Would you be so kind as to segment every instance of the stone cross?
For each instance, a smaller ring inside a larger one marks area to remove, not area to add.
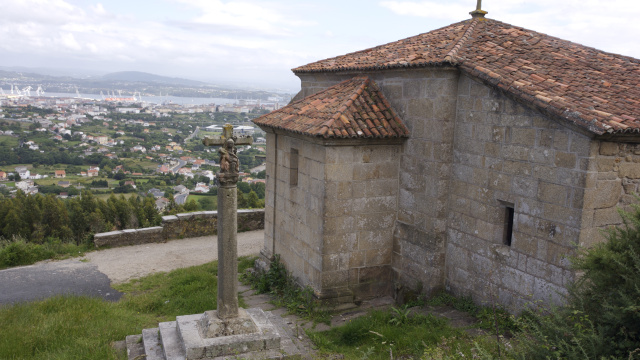
[[[216,174],[218,181],[218,279],[217,316],[222,320],[230,320],[239,316],[237,292],[237,187],[239,168],[236,145],[247,145],[252,144],[252,136],[237,137],[233,135],[233,127],[229,124],[225,124],[221,137],[211,138],[205,137],[202,142],[207,146],[222,146],[218,150],[220,157],[220,172]]]

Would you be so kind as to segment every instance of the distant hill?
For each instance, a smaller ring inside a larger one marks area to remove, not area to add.
[[[132,71],[125,71],[123,72],[117,72],[106,74],[101,77],[102,80],[113,81],[145,82],[176,85],[199,86],[208,85],[208,83],[192,80],[181,78],[170,77],[162,76],[144,72]]]

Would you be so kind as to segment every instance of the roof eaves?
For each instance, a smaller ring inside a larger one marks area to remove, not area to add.
[[[406,68],[414,68],[452,65],[452,63],[447,61],[434,61],[415,63],[411,63],[405,62],[397,64],[390,65],[374,66],[352,67],[339,67],[327,69],[304,69],[300,70],[297,68],[292,69],[293,74],[316,73],[334,73],[338,72],[359,71],[374,71],[395,69]]]

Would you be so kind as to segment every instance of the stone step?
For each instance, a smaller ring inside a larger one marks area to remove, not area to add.
[[[258,332],[217,338],[202,338],[198,326],[203,315],[199,314],[178,316],[175,321],[160,323],[158,328],[144,329],[141,335],[134,335],[126,337],[128,360],[185,360],[188,354],[191,359],[199,359],[203,358],[219,360],[256,359],[299,359],[311,349],[310,345],[303,341],[301,335],[287,324],[287,320],[278,315],[256,308],[245,310],[258,327]]]
[[[278,332],[282,337],[281,342],[281,347],[279,351],[281,358],[299,358],[311,349],[311,344],[307,341],[302,341],[307,338],[303,336],[300,336],[304,334],[304,329],[296,327],[296,330],[289,326],[284,318],[271,312],[265,312],[267,317],[275,327]]]
[[[130,335],[126,337],[125,343],[126,341],[127,356],[128,360],[137,360],[144,359],[146,356],[144,352],[144,346],[142,342],[142,335]]]
[[[144,359],[147,360],[166,360],[164,354],[162,345],[160,340],[159,333],[159,328],[152,328],[148,329],[142,329],[142,340],[146,356]]]
[[[164,355],[166,360],[184,360],[186,357],[185,353],[184,344],[178,331],[176,321],[172,321],[170,322],[164,322],[159,324],[160,336],[164,350]]]

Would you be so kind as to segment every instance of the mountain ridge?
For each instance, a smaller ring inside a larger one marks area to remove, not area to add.
[[[100,77],[100,79],[110,81],[120,81],[143,82],[150,82],[162,84],[197,86],[211,85],[210,83],[194,80],[176,77],[169,77],[150,73],[137,71],[123,71],[119,72],[115,72],[106,74]]]

